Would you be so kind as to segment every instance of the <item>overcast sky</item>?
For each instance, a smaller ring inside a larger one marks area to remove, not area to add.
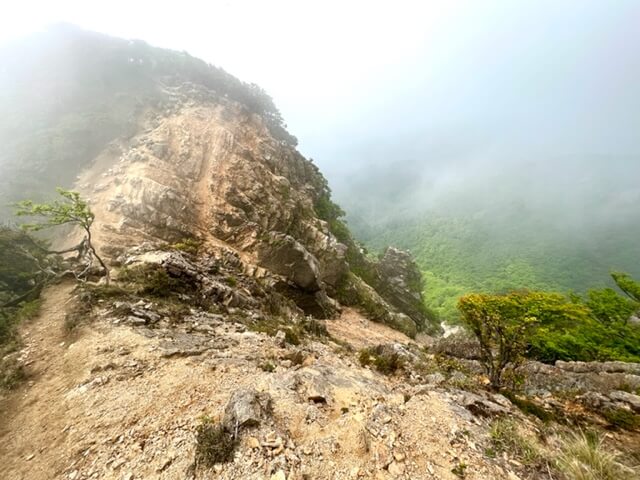
[[[161,2],[157,1],[20,1],[4,7],[0,22],[0,43],[61,20],[116,36],[141,39],[158,46],[182,50],[220,66],[243,80],[259,83],[274,97],[303,153],[314,158],[335,185],[357,173],[362,164],[408,162],[436,172],[452,165],[482,165],[489,162],[588,154],[638,154],[640,124],[640,0],[401,1],[348,1],[258,0]]]

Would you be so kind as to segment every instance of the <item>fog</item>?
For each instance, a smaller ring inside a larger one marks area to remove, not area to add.
[[[273,96],[294,135],[299,138],[301,151],[317,163],[329,179],[335,195],[351,215],[372,222],[402,213],[411,214],[434,208],[470,210],[522,201],[529,207],[553,208],[576,225],[594,214],[593,204],[601,210],[594,215],[602,222],[635,215],[638,200],[640,108],[639,2],[632,0],[519,1],[373,2],[220,1],[203,3],[189,0],[169,5],[153,2],[21,2],[7,10],[0,21],[0,44],[54,22],[67,21],[89,29],[127,38],[140,38],[152,44],[188,52],[222,67],[244,80],[258,83]]]

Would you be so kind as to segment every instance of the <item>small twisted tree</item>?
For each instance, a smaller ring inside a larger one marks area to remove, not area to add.
[[[506,295],[470,294],[460,298],[458,305],[463,321],[478,339],[480,347],[480,360],[489,378],[491,387],[497,390],[503,387],[505,372],[509,371],[513,373],[519,367],[523,360],[527,345],[527,335],[538,321],[529,311],[526,294],[516,292]]]
[[[42,203],[36,203],[31,200],[25,200],[15,204],[16,209],[15,216],[40,217],[43,221],[35,223],[26,223],[20,226],[26,231],[37,231],[56,226],[68,224],[80,226],[87,234],[80,244],[67,250],[49,253],[64,253],[74,251],[78,251],[78,258],[82,257],[85,252],[96,259],[104,271],[106,283],[109,284],[110,277],[108,268],[97,252],[92,242],[91,226],[96,218],[86,201],[81,198],[79,193],[58,187],[57,191],[63,199]]]

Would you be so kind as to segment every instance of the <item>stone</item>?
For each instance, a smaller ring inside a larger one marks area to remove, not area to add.
[[[272,403],[271,396],[265,392],[258,392],[252,389],[243,389],[233,393],[225,408],[223,423],[232,431],[240,427],[248,427],[257,426],[271,414]]]
[[[305,396],[306,400],[310,401],[316,404],[326,404],[331,398],[331,387],[329,382],[322,372],[313,368],[307,367],[297,373],[295,378],[301,389],[301,393]]]
[[[623,391],[614,391],[608,394],[608,396],[611,399],[615,401],[623,402],[629,405],[636,413],[640,413],[640,396]]]
[[[280,330],[278,330],[275,336],[275,341],[278,346],[282,348],[286,347],[286,335],[284,331]]]
[[[307,251],[305,247],[291,236],[280,233],[270,232],[268,240],[260,245],[258,252],[258,260],[261,265],[278,274],[283,275],[303,290],[313,292],[320,290],[320,273],[317,259]]]
[[[136,326],[142,326],[146,325],[147,321],[143,318],[131,315],[129,316],[128,316],[126,321],[130,324]]]
[[[154,155],[155,156],[160,159],[163,159],[166,155],[168,151],[168,144],[165,142],[156,142],[151,145],[151,150]]]
[[[259,441],[257,438],[253,437],[249,437],[247,440],[247,444],[249,448],[253,449],[257,449],[261,446]]]
[[[424,378],[425,382],[429,385],[439,385],[443,383],[446,379],[446,378],[442,373],[438,372],[435,373],[426,375]]]
[[[438,331],[440,327],[433,320],[428,318],[425,311],[422,293],[423,288],[421,272],[409,253],[389,246],[384,252],[376,267],[379,279],[373,286],[380,295],[393,306],[406,315],[421,329],[429,326],[431,330]]]
[[[640,363],[622,362],[618,361],[602,362],[598,362],[564,361],[558,360],[555,364],[556,367],[562,370],[575,373],[626,373],[636,375],[640,375]]]
[[[576,400],[588,407],[595,410],[605,408],[611,408],[613,404],[608,397],[600,393],[596,392],[587,392],[583,394],[576,397]]]
[[[280,470],[278,470],[275,474],[271,475],[270,480],[286,480],[286,475],[284,471]]]
[[[469,392],[459,392],[461,393],[455,396],[455,400],[461,405],[465,407],[475,415],[485,417],[502,415],[510,413],[510,409],[503,406],[491,400],[484,398],[480,395]]]
[[[388,469],[389,473],[397,477],[403,475],[405,470],[405,466],[403,463],[399,463],[399,462],[394,461],[389,464],[389,465]]]

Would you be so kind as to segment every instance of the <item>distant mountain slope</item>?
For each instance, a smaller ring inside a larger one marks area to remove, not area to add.
[[[612,269],[627,271],[636,276],[640,276],[640,207],[640,158],[583,157],[565,158],[546,167],[536,164],[501,169],[477,178],[459,172],[463,179],[435,200],[425,200],[429,193],[428,185],[406,191],[394,201],[399,206],[392,219],[386,210],[393,206],[383,198],[377,197],[378,209],[370,209],[366,192],[379,192],[375,186],[366,191],[353,191],[346,195],[337,194],[350,214],[350,224],[359,238],[374,250],[380,250],[389,243],[413,251],[426,277],[426,296],[428,304],[446,318],[455,318],[456,297],[468,291],[502,291],[515,288],[523,288],[581,292],[589,288],[612,284],[607,276]],[[392,173],[385,180],[393,186],[394,178]],[[360,181],[366,183],[366,173]]]

